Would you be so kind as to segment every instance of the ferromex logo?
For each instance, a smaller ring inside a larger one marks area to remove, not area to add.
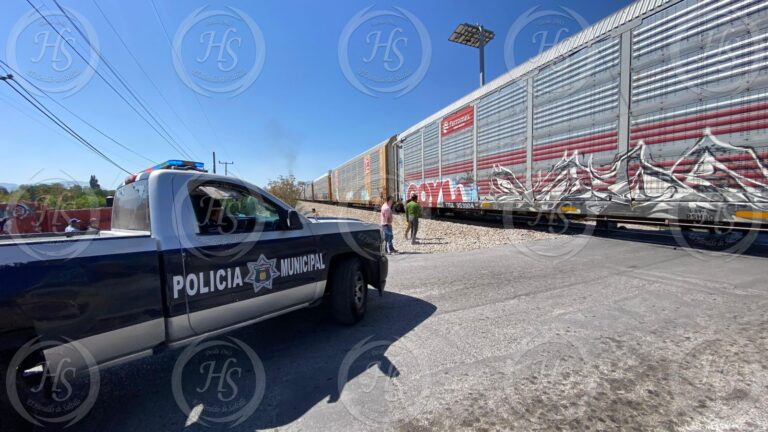
[[[257,261],[246,263],[247,275],[243,278],[243,272],[240,266],[210,270],[206,272],[189,273],[185,276],[181,275],[173,275],[172,280],[173,298],[178,299],[185,293],[188,298],[222,291],[243,286],[246,283],[251,283],[256,294],[264,288],[273,290],[273,283],[277,277],[293,276],[301,274],[325,269],[324,257],[323,253],[317,253],[279,259],[279,266],[277,258],[269,259],[262,254]]]
[[[468,106],[444,118],[441,123],[441,136],[445,136],[459,131],[474,126],[474,106]]]

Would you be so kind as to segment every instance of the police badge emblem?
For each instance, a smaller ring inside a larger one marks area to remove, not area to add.
[[[252,283],[255,293],[257,293],[263,288],[272,289],[272,283],[275,277],[279,276],[280,274],[276,267],[276,263],[277,259],[268,259],[262,254],[256,262],[251,262],[247,263],[249,273],[243,281]]]

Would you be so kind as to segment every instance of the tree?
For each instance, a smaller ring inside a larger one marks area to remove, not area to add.
[[[35,207],[40,207],[44,206],[50,209],[83,209],[99,207],[104,207],[106,204],[106,196],[115,194],[113,190],[98,189],[96,190],[75,184],[67,186],[60,183],[37,183],[39,184],[20,185],[18,189],[11,194],[5,196],[0,193],[0,201],[7,201],[12,200],[18,202],[32,203]]]
[[[288,176],[279,176],[277,180],[269,180],[266,190],[291,206],[295,206],[298,202],[300,196],[301,190],[293,174]]]
[[[95,175],[91,175],[89,183],[90,184],[90,188],[95,191],[97,190],[101,190],[101,186],[100,186],[98,181]]]

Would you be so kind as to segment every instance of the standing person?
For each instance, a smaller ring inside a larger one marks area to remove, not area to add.
[[[417,240],[417,236],[419,219],[422,214],[422,209],[418,202],[417,195],[413,194],[410,201],[406,206],[406,217],[410,225],[411,235],[411,243],[416,244]]]
[[[93,234],[98,234],[100,231],[98,220],[95,218],[91,218],[89,221],[88,227],[86,231],[87,232]]]
[[[74,233],[81,232],[81,231],[78,227],[78,223],[79,225],[81,221],[79,219],[74,218],[70,219],[68,225],[63,232],[68,233]]]
[[[405,235],[405,239],[408,240],[409,238],[409,234],[411,231],[411,225],[408,217],[406,212],[406,216],[405,218],[406,222]],[[407,205],[411,202],[411,198],[406,199],[405,208],[407,212]]]
[[[392,196],[388,196],[385,203],[381,206],[381,224],[386,247],[386,252],[389,254],[398,252],[393,245],[393,239],[394,237],[392,225],[393,221],[392,206],[394,200]]]

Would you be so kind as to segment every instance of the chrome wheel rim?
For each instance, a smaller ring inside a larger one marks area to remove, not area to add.
[[[358,308],[362,306],[364,301],[365,293],[365,288],[366,288],[364,280],[361,273],[358,272],[355,277],[354,282],[354,300],[355,304]]]

